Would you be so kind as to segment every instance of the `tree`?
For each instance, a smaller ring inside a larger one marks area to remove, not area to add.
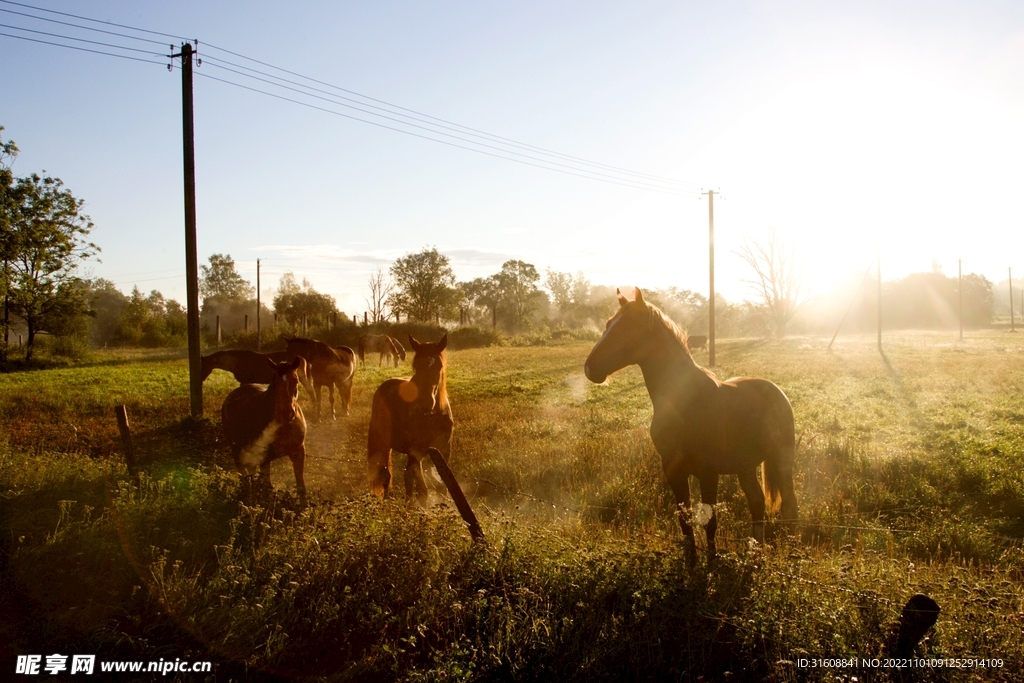
[[[595,317],[594,308],[590,303],[592,285],[580,271],[574,276],[569,273],[549,270],[546,271],[545,286],[551,293],[553,301],[558,311],[558,319],[561,324],[575,327],[584,325]]]
[[[471,281],[460,283],[459,288],[465,301],[472,307],[482,308],[489,313],[492,329],[497,326],[497,308],[499,297],[496,279],[492,276],[487,278],[476,278]]]
[[[455,288],[455,277],[451,267],[449,258],[439,253],[435,247],[397,259],[390,269],[395,285],[395,290],[390,300],[391,310],[407,315],[414,321],[427,322],[436,316],[448,318],[452,317],[457,295]]]
[[[365,298],[368,308],[369,316],[372,323],[382,322],[388,318],[387,309],[389,300],[395,285],[379,266],[369,277],[368,284],[370,291],[369,298]]]
[[[7,348],[9,333],[9,261],[13,256],[9,242],[11,221],[14,214],[15,207],[13,190],[14,186],[14,177],[11,169],[19,151],[14,141],[10,140],[4,142],[0,138],[0,239],[0,256],[3,260],[3,270],[0,274],[0,285],[4,299],[3,323],[4,327],[4,334],[3,343],[0,347],[0,360],[6,361]],[[0,125],[0,134],[5,129]]]
[[[255,288],[239,274],[235,271],[235,263],[229,254],[214,254],[209,257],[210,266],[204,265],[200,267],[201,272],[199,286],[204,300],[208,298],[216,298],[223,301],[232,300],[246,300],[255,296]]]
[[[767,242],[763,243],[751,237],[747,238],[737,254],[754,270],[755,278],[747,281],[758,293],[762,307],[773,323],[776,337],[785,337],[787,325],[807,299],[808,293],[795,252],[795,245],[785,242],[772,227],[769,231]]]
[[[59,179],[32,174],[18,179],[6,188],[4,229],[2,243],[7,268],[5,280],[9,310],[23,319],[27,329],[26,360],[31,360],[36,334],[41,331],[52,331],[67,324],[67,318],[86,314],[85,290],[76,274],[79,263],[96,255],[100,250],[96,245],[85,240],[94,227],[89,217],[80,213],[85,202],[74,198]]]
[[[277,315],[284,316],[287,321],[295,326],[300,323],[305,315],[308,324],[317,325],[327,325],[331,315],[336,311],[336,303],[334,298],[328,295],[317,292],[305,278],[300,288],[293,273],[287,271],[282,277],[279,284],[278,292],[274,299],[274,311]]]
[[[498,297],[499,307],[503,308],[511,329],[516,330],[520,329],[525,325],[527,316],[538,307],[540,291],[537,286],[540,277],[534,265],[518,260],[509,260],[504,263],[500,272],[494,276]]]

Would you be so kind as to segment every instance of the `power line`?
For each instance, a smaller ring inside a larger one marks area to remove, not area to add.
[[[408,126],[431,133],[448,137],[474,145],[533,160],[553,166],[575,170],[597,177],[608,178],[646,185],[651,189],[658,189],[678,193],[676,189],[655,185],[646,181],[623,178],[576,167],[536,157],[488,144],[467,139],[453,134],[440,131],[420,125],[397,119],[352,105],[343,103],[331,98],[304,92],[304,91],[277,83],[212,63],[208,59],[206,64],[277,87],[318,99],[397,123],[401,125]],[[369,123],[363,119],[357,119]]]
[[[166,56],[161,53],[157,53],[147,50],[91,40],[31,29],[0,23],[0,27],[53,37],[107,47],[146,54],[153,56],[162,57]]]
[[[681,196],[696,193],[683,188],[695,184],[609,165],[558,152],[490,133],[375,98],[285,69],[209,43],[208,49],[220,51],[292,76],[361,98],[356,100],[216,57],[207,57],[212,66],[277,87],[409,127],[457,140],[471,146],[458,144],[336,111],[228,80],[202,74],[207,78],[247,90],[379,127],[505,160],[589,179],[634,188]],[[0,0],[4,4],[147,34],[187,41],[181,36],[49,9],[9,0]],[[1,8],[3,12],[89,31],[95,31],[126,39],[162,44],[155,40]],[[20,27],[1,24],[5,28],[106,47],[160,56],[164,55],[130,47]],[[0,32],[4,36],[60,47],[149,63],[161,63],[120,54],[90,49]],[[509,148],[515,148],[569,162],[568,164],[519,152]],[[223,66],[218,62],[252,73],[245,73]],[[466,138],[462,135],[496,143],[496,145]],[[608,170],[616,175],[603,173],[593,169]],[[274,80],[270,81],[252,74],[258,74]],[[328,97],[319,96],[310,91],[322,93]],[[390,116],[361,107],[384,112]],[[665,187],[666,183],[680,187]],[[481,147],[501,153],[488,152]],[[368,102],[375,102],[384,106],[377,106]]]
[[[9,37],[32,42],[54,46],[102,55],[110,56],[135,61],[159,65],[163,66],[165,63],[125,55],[86,48],[77,46],[69,45],[33,38],[0,32],[0,36]]]

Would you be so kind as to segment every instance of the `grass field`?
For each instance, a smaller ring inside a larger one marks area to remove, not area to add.
[[[672,500],[647,432],[652,409],[637,368],[626,369],[601,387],[586,382],[581,369],[591,343],[451,352],[449,383],[456,425],[451,463],[484,526],[487,542],[475,545],[441,491],[428,511],[410,508],[398,496],[383,503],[369,497],[365,481],[365,438],[373,387],[404,369],[359,368],[351,416],[310,426],[307,442],[310,506],[298,507],[289,463],[273,467],[274,496],[259,495],[240,486],[219,433],[219,405],[235,383],[217,372],[205,384],[205,419],[188,419],[187,366],[181,354],[115,353],[75,367],[0,375],[0,611],[0,667],[13,667],[17,654],[96,653],[99,660],[212,660],[215,680],[590,681],[647,680],[1021,680],[1024,675],[1024,336],[984,330],[959,343],[951,334],[907,333],[888,335],[883,358],[870,338],[844,338],[827,353],[827,339],[719,340],[717,374],[763,376],[781,385],[793,402],[800,439],[796,476],[802,523],[776,529],[763,549],[749,545],[749,514],[734,476],[723,479],[719,497],[719,559],[686,566]],[[877,658],[904,602],[916,592],[928,593],[942,608],[939,621],[917,652],[930,658],[996,658],[1002,668],[962,669],[807,668],[797,664],[804,659]],[[131,484],[122,462],[113,405],[125,403],[145,472]],[[178,681],[208,680],[201,674],[178,674]]]

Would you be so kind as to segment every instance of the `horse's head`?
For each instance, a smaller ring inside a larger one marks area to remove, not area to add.
[[[397,339],[388,337],[390,338],[401,360],[404,361],[406,360],[406,351],[404,347],[400,343]]]
[[[215,368],[214,366],[213,359],[208,355],[206,356],[201,356],[201,381],[205,381],[210,375]]]
[[[289,362],[276,363],[268,357],[267,362],[274,370],[274,376],[267,390],[273,396],[274,404],[274,416],[286,422],[290,422],[295,419],[297,413],[294,402],[298,396],[298,389],[299,383],[298,370],[305,362],[302,357],[296,357],[293,361]]]
[[[646,356],[652,333],[651,312],[641,293],[640,288],[636,288],[633,300],[627,299],[617,288],[616,292],[620,306],[619,310],[608,320],[604,333],[592,350],[585,363],[584,370],[587,378],[596,383],[603,383],[607,376],[627,366],[641,362]]]
[[[429,388],[431,399],[430,411],[434,409],[438,401],[444,403],[445,389],[446,348],[448,340],[446,333],[439,342],[433,343],[422,343],[409,335],[410,346],[415,354],[412,362],[413,370],[413,382],[423,390]]]

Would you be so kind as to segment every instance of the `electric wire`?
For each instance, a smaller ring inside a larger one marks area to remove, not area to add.
[[[207,58],[207,65],[221,69],[277,87],[361,112],[372,116],[376,116],[399,124],[462,141],[467,143],[529,159],[554,166],[580,171],[596,177],[608,178],[646,185],[651,189],[657,189],[675,192],[680,192],[675,189],[657,185],[645,181],[623,178],[585,169],[581,169],[554,161],[543,159],[481,142],[470,140],[453,134],[440,131],[410,122],[400,120],[326,97],[305,92],[296,88],[280,84],[226,67],[211,63]]]
[[[3,12],[20,16],[80,29],[90,31],[126,38],[143,42],[151,43],[163,46],[168,44],[164,41],[159,41],[147,38],[143,38],[122,33],[91,27],[81,25],[45,17],[41,17],[26,13],[0,7],[0,12]],[[0,0],[0,2],[5,2],[8,0]]]
[[[31,29],[0,23],[0,27],[63,39],[91,44],[101,46],[141,53],[159,57],[167,57],[164,54],[138,48],[135,48],[81,38]]]
[[[412,136],[493,157],[587,179],[638,189],[651,191],[678,196],[692,196],[692,193],[687,193],[654,187],[616,181],[561,169],[510,157],[462,145],[394,127],[381,123],[364,119],[320,106],[262,90],[224,79],[197,72],[199,76],[278,99],[339,116]]]
[[[110,56],[135,61],[159,65],[163,66],[166,63],[156,61],[143,59],[138,57],[91,49],[83,47],[70,45],[39,39],[0,32],[0,36],[8,37],[33,42],[70,49],[102,55]]]
[[[469,147],[335,111],[224,79],[202,74],[206,78],[346,118],[497,158],[592,180],[679,196],[689,196],[696,193],[692,190],[665,187],[664,184],[699,187],[692,183],[634,171],[557,152],[490,133],[365,95],[279,67],[215,45],[203,43],[205,48],[226,53],[257,64],[373,102],[385,105],[388,109],[330,92],[216,57],[204,56],[208,64],[235,74],[363,113],[433,134],[451,138],[475,147]],[[187,41],[181,36],[49,9],[9,0],[0,0],[4,4],[143,33]],[[160,41],[1,8],[3,12],[86,30],[162,45]],[[21,27],[0,24],[6,28],[121,50],[126,50],[163,57],[168,56],[139,49]],[[120,54],[90,49],[5,33],[0,35],[43,44],[155,64],[161,63]],[[568,161],[571,165],[518,152],[509,147]],[[465,138],[461,134],[498,143],[501,147]],[[360,107],[366,107],[410,120],[402,120]],[[617,176],[591,170],[595,168],[613,171]],[[252,73],[237,71],[221,64],[229,65]],[[319,92],[332,98],[318,96],[309,91]],[[339,98],[361,106],[338,102]],[[259,74],[275,81],[270,81],[252,74]],[[486,151],[478,147],[494,150],[500,154]],[[449,130],[459,134],[447,133],[437,129]],[[511,158],[507,154],[524,159]]]
[[[399,106],[315,79],[311,78],[240,55],[239,56],[312,82],[327,86],[335,90],[352,94],[364,99],[384,104],[393,109],[411,112],[414,116],[397,112],[316,88],[219,58],[207,55],[205,58],[209,64],[218,62],[321,93],[328,94],[345,100],[438,127],[459,132],[463,134],[499,142],[506,145],[572,161],[576,163],[601,168],[656,181],[698,188],[698,184],[650,174],[638,172],[561,153],[493,134]],[[221,50],[233,54],[237,54],[209,44],[204,44],[205,48]],[[441,122],[436,124],[422,119]]]

